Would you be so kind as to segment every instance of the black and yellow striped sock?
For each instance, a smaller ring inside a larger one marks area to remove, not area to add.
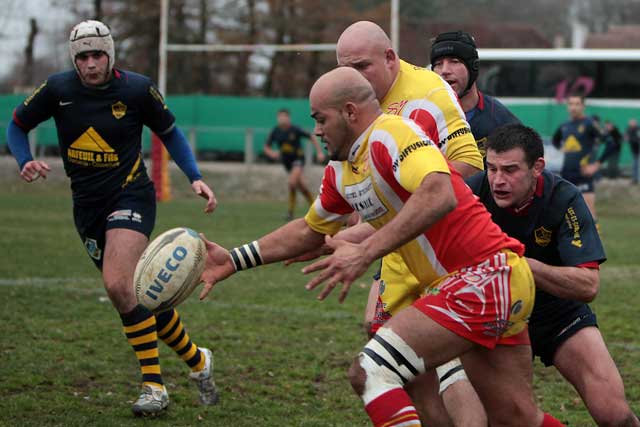
[[[201,371],[205,365],[205,359],[203,354],[191,340],[183,325],[177,310],[173,309],[156,315],[156,319],[158,331],[158,336],[162,341],[173,349],[187,364],[193,372]]]
[[[129,343],[133,348],[140,365],[143,383],[156,386],[162,386],[163,383],[159,361],[159,356],[157,342],[157,329],[155,316],[147,309],[140,305],[137,305],[134,310],[129,313],[120,315],[122,320],[125,334]]]
[[[289,191],[288,204],[288,212],[291,217],[293,215],[296,203],[296,190],[294,189],[290,189]]]

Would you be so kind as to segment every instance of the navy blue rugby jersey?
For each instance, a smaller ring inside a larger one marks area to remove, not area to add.
[[[74,202],[81,205],[97,205],[112,197],[116,192],[130,184],[146,184],[149,180],[141,153],[141,140],[143,124],[159,135],[173,129],[175,118],[167,107],[160,93],[149,78],[132,72],[114,69],[114,77],[103,87],[97,88],[84,86],[75,70],[53,74],[14,110],[14,122],[27,132],[52,116],[56,125],[59,145],[66,173],[70,179]]]
[[[595,268],[607,259],[593,219],[579,189],[569,182],[545,170],[538,180],[536,191],[528,208],[516,213],[511,209],[498,207],[491,194],[486,172],[479,173],[467,179],[467,183],[492,215],[492,219],[509,236],[517,239],[525,245],[525,256],[553,266],[579,266]],[[548,310],[552,311],[562,300],[537,288],[534,311],[536,315]]]
[[[561,148],[564,153],[564,159],[561,174],[564,179],[574,180],[582,177],[581,167],[595,161],[596,150],[596,145],[601,134],[600,130],[591,117],[585,117],[580,119],[568,121],[563,124],[558,128],[553,136],[552,142],[557,148]]]
[[[310,138],[310,133],[294,125],[290,125],[287,129],[283,129],[277,126],[273,128],[267,139],[266,144],[270,147],[272,147],[274,143],[278,145],[278,149],[283,157],[292,156],[299,157],[304,156],[304,153],[301,142],[301,138]]]
[[[485,145],[488,137],[494,129],[503,125],[514,123],[520,123],[519,119],[499,101],[493,97],[484,94],[478,90],[479,96],[479,100],[477,106],[465,113],[467,119],[479,150],[484,159],[486,156],[486,149]]]

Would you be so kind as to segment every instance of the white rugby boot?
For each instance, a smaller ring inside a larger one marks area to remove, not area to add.
[[[165,387],[159,387],[148,384],[143,384],[142,392],[137,400],[132,406],[132,410],[135,416],[154,416],[159,414],[169,406],[169,397]]]
[[[205,366],[201,371],[189,373],[190,379],[198,386],[200,397],[200,402],[204,405],[214,405],[218,403],[219,398],[213,377],[213,358],[211,350],[204,348],[199,348],[202,354],[205,358]]]

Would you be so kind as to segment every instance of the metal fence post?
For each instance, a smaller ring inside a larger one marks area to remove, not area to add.
[[[197,153],[196,149],[197,145],[197,135],[195,127],[190,127],[189,130],[188,135],[189,144],[191,149],[194,154],[194,155],[197,159]]]
[[[244,160],[245,164],[249,165],[254,163],[255,158],[254,147],[254,132],[252,128],[245,128],[245,139],[244,156]]]

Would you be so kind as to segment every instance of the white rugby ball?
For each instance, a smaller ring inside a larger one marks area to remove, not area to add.
[[[205,267],[206,255],[206,246],[196,231],[188,228],[181,227],[169,230],[161,234],[151,242],[143,253],[137,264],[134,275],[134,290],[138,303],[156,313],[168,310],[176,306],[189,296],[200,282],[200,277]]]

